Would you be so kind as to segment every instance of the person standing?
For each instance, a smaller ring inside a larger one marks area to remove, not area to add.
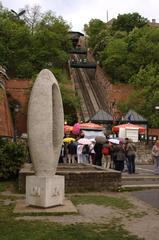
[[[73,164],[77,161],[75,159],[77,152],[77,145],[72,141],[68,144],[67,149],[68,147],[68,160],[69,164],[73,163]]]
[[[154,172],[155,174],[159,174],[159,141],[158,139],[152,148],[152,154],[154,162]]]
[[[110,148],[109,142],[110,141],[106,140],[106,143],[103,144],[102,151],[103,156],[102,157],[103,167],[109,169],[111,164]]]
[[[102,150],[103,144],[102,143],[98,143],[96,142],[94,146],[95,156],[95,164],[99,166],[103,165],[102,164],[102,160],[101,162],[102,158]]]
[[[128,162],[128,173],[130,174],[135,173],[135,163],[136,151],[136,147],[132,141],[133,140],[129,139],[127,145],[125,149]]]
[[[78,144],[77,147],[77,161],[79,164],[84,162],[83,157],[82,151],[83,147],[83,145],[82,144]]]
[[[84,163],[87,163],[88,165],[89,161],[89,155],[90,149],[88,144],[84,144],[86,145],[83,145],[82,154]]]
[[[122,172],[124,169],[125,154],[125,150],[124,150],[122,142],[119,143],[119,144],[114,147],[115,155],[116,157],[114,161],[115,166],[115,170],[120,171]]]
[[[94,139],[90,145],[90,161],[89,162],[94,165],[95,165],[95,153],[94,148],[95,142]]]

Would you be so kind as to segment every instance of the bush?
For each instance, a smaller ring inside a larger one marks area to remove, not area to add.
[[[20,169],[23,163],[26,161],[27,153],[26,143],[21,141],[17,141],[16,143],[12,142],[9,140],[0,139],[0,178],[3,179],[7,179],[12,178],[17,176]]]

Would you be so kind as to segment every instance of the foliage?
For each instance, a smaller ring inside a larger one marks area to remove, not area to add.
[[[13,18],[13,17],[10,13],[5,10],[1,9],[3,10],[0,10],[0,63],[1,65],[5,65],[10,76],[16,76],[16,74],[18,74],[17,70],[17,66],[20,66],[19,67],[25,63],[23,62],[28,62],[30,58],[30,54],[31,40],[29,34],[29,30],[22,21]]]
[[[36,5],[31,8],[28,5],[24,7],[26,11],[24,15],[21,16],[21,19],[16,17],[11,12],[4,8],[0,8],[0,65],[5,65],[7,69],[7,73],[12,79],[13,77],[20,78],[32,78],[37,75],[38,72],[45,68],[52,70],[56,76],[59,82],[64,102],[64,106],[65,112],[68,112],[67,117],[72,122],[76,121],[75,109],[78,104],[77,96],[76,98],[71,91],[71,96],[69,96],[70,92],[67,91],[65,84],[70,82],[68,75],[63,72],[67,67],[67,63],[69,56],[68,51],[71,47],[71,43],[69,35],[69,26],[62,17],[57,17],[53,12],[49,11],[44,14],[40,13],[40,6]]]
[[[104,49],[108,46],[109,43],[112,39],[112,35],[110,29],[106,28],[108,29],[104,29],[99,32],[100,33],[96,35],[96,43],[94,47],[94,52],[95,56],[97,56],[97,59],[98,57],[101,62],[102,60],[101,54],[103,50]]]
[[[69,35],[68,34],[69,27],[60,16],[57,18],[51,11],[45,14],[42,19],[41,22],[37,25],[35,34],[33,36],[33,44],[34,54],[32,57],[36,67],[38,70],[44,68],[50,68],[55,67],[61,68],[65,67],[65,65],[68,59],[68,55],[67,52],[70,47]]]
[[[0,139],[0,178],[2,179],[6,179],[14,177],[16,177],[20,168],[22,165],[26,160],[27,153],[26,148],[26,146],[24,142],[21,142],[19,141],[15,143],[8,140]]]
[[[94,19],[90,20],[90,21],[88,25],[86,23],[84,26],[84,30],[85,32],[88,36],[88,43],[90,46],[90,47],[94,48],[97,42],[97,38],[96,38],[101,31],[102,30],[106,28],[106,26],[104,22],[98,19]]]
[[[113,83],[119,82],[124,83],[128,83],[134,86],[135,90],[128,100],[127,102],[122,102],[118,104],[119,108],[125,112],[131,108],[135,110],[145,117],[149,122],[149,127],[158,127],[159,122],[155,108],[158,104],[159,100],[158,96],[159,72],[159,28],[152,27],[148,25],[148,21],[137,13],[130,14],[119,15],[115,21],[114,19],[112,25],[106,24],[94,32],[92,31],[93,20],[91,20],[87,26],[87,32],[89,40],[93,39],[94,42],[88,41],[90,47],[92,47],[96,58],[105,71],[111,78]],[[96,19],[95,23],[100,22]]]
[[[116,31],[118,30],[123,31],[129,32],[133,30],[136,26],[136,28],[140,28],[148,24],[148,20],[147,19],[142,17],[142,16],[135,12],[136,13],[121,14],[123,15],[119,14],[116,20],[115,18],[112,25],[112,29]]]
[[[102,58],[106,60],[103,61],[103,68],[107,70],[107,71],[115,81],[120,81],[121,78],[123,82],[126,81],[126,73],[125,75],[126,70],[126,66],[124,63],[127,59],[127,43],[122,39],[113,39],[113,40],[109,42],[108,46],[104,50],[102,54]]]
[[[149,65],[148,65],[144,68],[140,68],[139,72],[130,79],[131,83],[135,86],[136,90],[130,98],[127,104],[130,108],[130,106],[145,116],[152,126],[157,128],[159,124],[158,112],[155,111],[155,106],[158,106],[159,100],[159,76],[158,67],[155,66],[151,64]]]
[[[40,11],[40,6],[35,6],[30,9],[27,5],[26,11],[26,15],[22,16],[21,19],[16,17],[11,12],[4,8],[0,8],[0,64],[6,66],[8,75],[11,77],[22,78],[30,78],[44,68],[51,68],[52,66],[61,68],[65,68],[68,58],[67,52],[71,45],[68,32],[69,28],[68,24],[64,21],[62,17],[56,17],[54,13],[50,11],[43,14]]]

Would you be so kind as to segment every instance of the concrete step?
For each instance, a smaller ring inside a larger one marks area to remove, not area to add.
[[[137,185],[152,184],[159,184],[159,176],[145,176],[143,175],[137,176],[133,175],[135,176],[122,176],[122,185]]]
[[[130,185],[128,184],[124,185],[123,185],[119,188],[122,190],[129,190],[144,189],[159,189],[159,184],[135,184],[137,185],[133,184]]]
[[[149,172],[144,174],[140,172],[139,174],[133,174],[131,175],[127,174],[123,174],[122,176],[121,185],[121,189],[130,189],[132,190],[138,188],[136,189],[143,188],[147,189],[150,188],[159,188],[159,175],[155,175]]]

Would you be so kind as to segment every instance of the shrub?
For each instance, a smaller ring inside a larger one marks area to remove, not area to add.
[[[3,179],[7,179],[11,178],[16,177],[23,163],[26,161],[27,153],[26,143],[21,141],[17,141],[16,143],[9,140],[0,139],[0,178]]]

